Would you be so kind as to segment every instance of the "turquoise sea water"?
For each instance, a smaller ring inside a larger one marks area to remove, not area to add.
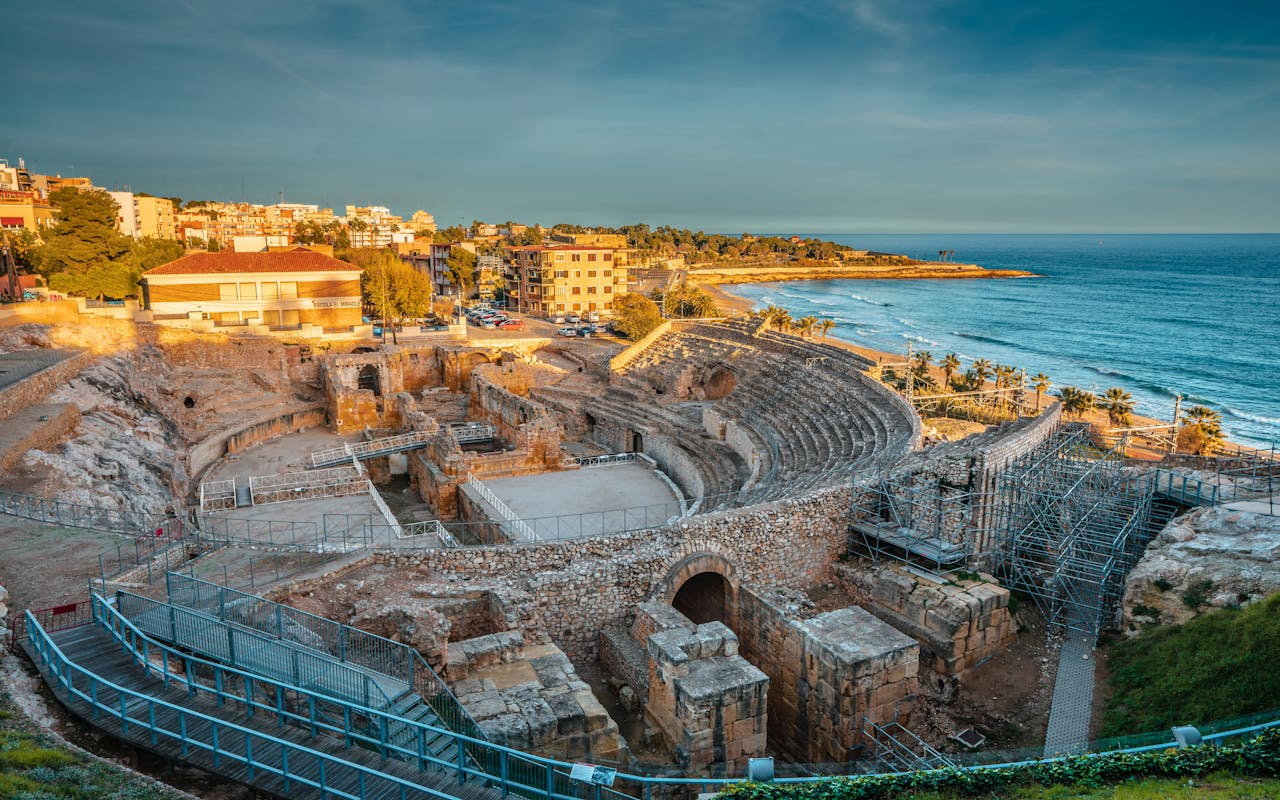
[[[955,250],[953,261],[1034,271],[1044,277],[1013,280],[809,281],[736,286],[732,290],[762,306],[772,303],[788,308],[796,318],[810,314],[838,322],[831,334],[861,345],[903,353],[908,342],[938,357],[956,351],[966,363],[977,357],[1049,374],[1056,386],[1073,385],[1097,391],[1119,385],[1134,394],[1139,414],[1171,419],[1175,392],[1184,395],[1184,405],[1204,404],[1222,412],[1224,427],[1232,439],[1258,445],[1280,444],[1280,235],[815,235],[861,248],[936,260],[939,249]]]

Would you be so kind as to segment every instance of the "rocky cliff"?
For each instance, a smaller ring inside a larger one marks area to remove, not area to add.
[[[1150,544],[1146,552],[1127,578],[1122,610],[1122,629],[1131,636],[1149,623],[1182,623],[1207,610],[1244,604],[1280,590],[1280,517],[1214,508],[1202,508],[1172,520]]]

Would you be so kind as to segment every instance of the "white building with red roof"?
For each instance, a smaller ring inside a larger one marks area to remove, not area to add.
[[[265,330],[302,330],[307,333],[349,333],[362,323],[361,270],[352,264],[300,247],[291,250],[262,252],[239,252],[229,251],[193,253],[143,273],[141,281],[143,309],[151,313],[153,322],[197,329],[253,325],[256,333]]]

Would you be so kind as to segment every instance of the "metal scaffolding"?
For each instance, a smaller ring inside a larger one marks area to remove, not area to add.
[[[974,494],[967,489],[950,485],[942,478],[928,471],[917,473],[900,473],[882,476],[867,486],[856,487],[852,495],[851,546],[863,552],[874,562],[889,559],[924,568],[937,573],[966,566],[981,550],[986,539],[974,526]]]
[[[1020,458],[1001,472],[997,498],[995,539],[1006,584],[1031,596],[1051,626],[1076,630],[1096,638],[1123,593],[1124,579],[1152,536],[1153,478],[1125,470],[1119,448],[1104,450],[1093,445],[1086,426],[1072,425],[1062,428],[1038,448]]]

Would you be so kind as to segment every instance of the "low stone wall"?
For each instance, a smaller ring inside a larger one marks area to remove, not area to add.
[[[664,588],[681,563],[704,553],[730,560],[741,572],[763,583],[804,587],[829,577],[830,565],[845,550],[849,492],[842,487],[818,492],[806,497],[689,518],[672,526],[599,537],[540,543],[404,552],[389,549],[375,552],[369,559],[403,568],[416,567],[447,578],[504,581],[527,592],[525,631],[535,628],[545,631],[571,658],[593,660],[597,656],[598,634],[605,626],[626,624],[631,608]]]
[[[278,436],[325,424],[325,409],[323,403],[317,403],[281,414],[276,414],[245,425],[241,425],[216,433],[190,448],[185,457],[190,483],[189,492],[197,486],[204,471],[214,462],[225,455],[238,453],[259,442]]]
[[[10,431],[17,434],[0,453],[0,474],[8,472],[30,449],[46,449],[66,439],[79,422],[81,417],[79,410],[74,404],[61,403],[32,406],[25,410],[27,414],[19,414],[18,421],[12,418],[7,421],[19,430]],[[39,421],[38,416],[48,416],[48,421]],[[6,440],[8,436],[0,436],[0,441]]]
[[[654,330],[611,358],[609,362],[610,371],[622,372],[639,357],[642,352],[669,331],[673,325],[672,321],[664,319]]]
[[[840,564],[833,567],[838,582],[868,610],[921,643],[921,665],[945,677],[959,677],[968,669],[1007,647],[1016,638],[1016,628],[1008,608],[1010,592],[989,576],[980,576],[980,580],[934,581],[907,572],[896,565],[881,566]]]
[[[85,368],[93,361],[94,355],[86,350],[72,354],[62,360],[28,376],[22,380],[0,390],[0,420],[7,418],[18,411],[40,403],[55,389],[63,385]]]
[[[63,300],[46,302],[32,301],[10,304],[0,308],[0,328],[33,323],[46,324],[75,323],[80,318],[75,300]]]

